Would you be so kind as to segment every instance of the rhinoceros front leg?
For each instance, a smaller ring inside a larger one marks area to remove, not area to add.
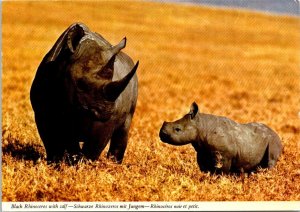
[[[214,161],[213,156],[210,150],[201,146],[201,147],[196,143],[192,143],[192,144],[197,152],[197,162],[199,167],[201,171],[206,172],[214,172],[215,168],[214,165]]]
[[[64,146],[62,145],[62,141],[59,142],[58,140],[54,138],[52,139],[48,137],[46,138],[45,136],[41,136],[43,141],[44,146],[46,151],[46,155],[47,155],[46,159],[49,163],[56,162],[54,163],[61,161],[63,157],[64,153]]]
[[[200,152],[198,152],[197,155],[197,162],[199,167],[201,171],[206,172],[212,171],[213,168],[211,159],[206,157],[207,155]]]
[[[125,151],[127,146],[128,140],[128,135],[131,122],[132,118],[131,114],[130,116],[128,116],[124,124],[120,127],[115,130],[112,135],[110,146],[109,150],[107,154],[107,158],[117,163],[121,164],[124,156]]]
[[[86,141],[85,140],[83,147],[82,152],[84,156],[88,159],[95,160],[97,160],[102,152],[106,146],[109,140],[110,139],[97,139],[93,138]]]
[[[36,114],[35,118],[36,120],[37,127],[45,148],[48,162],[58,162],[62,160],[64,156],[65,151],[67,151],[69,155],[74,156],[72,155],[79,154],[80,149],[78,144],[77,147],[72,132],[72,130],[69,125],[63,122],[58,122],[56,117],[49,117]]]
[[[93,122],[91,126],[91,130],[89,131],[85,137],[84,144],[82,149],[82,153],[89,159],[93,160],[97,160],[109,141],[111,136],[111,131],[110,129],[111,127],[104,124],[100,122]]]
[[[123,127],[122,127],[115,130],[112,136],[109,150],[107,154],[107,158],[108,158],[114,162],[121,164],[124,156],[125,151],[127,146],[128,140],[128,129]]]

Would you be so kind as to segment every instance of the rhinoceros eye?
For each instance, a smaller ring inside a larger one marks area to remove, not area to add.
[[[107,79],[111,79],[113,76],[113,70],[111,68],[107,67],[103,69],[98,73],[99,78],[100,77],[101,78]]]
[[[177,132],[180,132],[181,130],[181,128],[180,127],[176,127],[173,129]]]
[[[77,87],[81,90],[85,91],[89,90],[89,86],[88,85],[83,78],[81,78],[77,80]]]

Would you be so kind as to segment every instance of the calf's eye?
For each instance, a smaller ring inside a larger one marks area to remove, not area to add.
[[[180,132],[182,130],[178,127],[176,127],[173,129],[177,132]]]

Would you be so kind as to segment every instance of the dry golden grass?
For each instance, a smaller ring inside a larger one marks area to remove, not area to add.
[[[272,16],[242,11],[234,11],[192,6],[130,1],[80,2],[3,2],[3,45],[2,144],[3,151],[2,166],[2,182],[3,201],[211,201],[234,200],[300,200],[300,157],[299,153],[300,125],[299,121],[300,91],[299,54],[300,46],[299,19],[290,17]],[[112,43],[116,43],[126,35],[128,42],[125,50],[135,61],[140,60],[139,75],[139,97],[136,111],[130,133],[130,140],[122,166],[113,164],[106,160],[104,151],[98,162],[69,167],[63,164],[57,169],[47,165],[44,159],[45,152],[34,122],[34,116],[29,99],[29,90],[36,70],[41,60],[65,28],[75,21],[85,22],[92,30],[100,33]],[[191,146],[177,147],[164,144],[158,139],[158,132],[163,121],[171,121],[179,118],[189,110],[189,106],[193,101],[197,101],[202,112],[227,116],[239,122],[259,121],[268,125],[278,132],[284,143],[284,152],[275,168],[247,176],[218,176],[201,173],[196,163],[194,150]]]

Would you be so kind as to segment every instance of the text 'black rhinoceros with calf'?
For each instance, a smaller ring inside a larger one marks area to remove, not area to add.
[[[138,62],[135,66],[130,57],[121,51],[126,46],[126,37],[117,45],[113,46],[100,35],[90,31],[83,23],[76,23],[66,29],[43,59],[39,66],[30,91],[31,104],[35,113],[35,118],[38,130],[45,147],[48,161],[58,161],[62,159],[65,152],[72,156],[82,154],[91,159],[96,160],[110,140],[110,146],[107,157],[121,164],[127,144],[128,133],[135,108],[137,100],[138,85],[136,73]],[[80,141],[84,142],[83,148],[78,145]]]
[[[240,172],[247,172],[255,170],[259,166],[263,168],[271,168],[275,165],[282,150],[281,140],[275,132],[264,124],[258,123],[239,124],[225,117],[221,117],[198,112],[198,107],[196,103],[192,103],[190,112],[181,119],[174,122],[164,122],[160,132],[160,137],[162,141],[173,145],[183,145],[191,143],[197,152],[197,161],[201,171],[217,173]]]

